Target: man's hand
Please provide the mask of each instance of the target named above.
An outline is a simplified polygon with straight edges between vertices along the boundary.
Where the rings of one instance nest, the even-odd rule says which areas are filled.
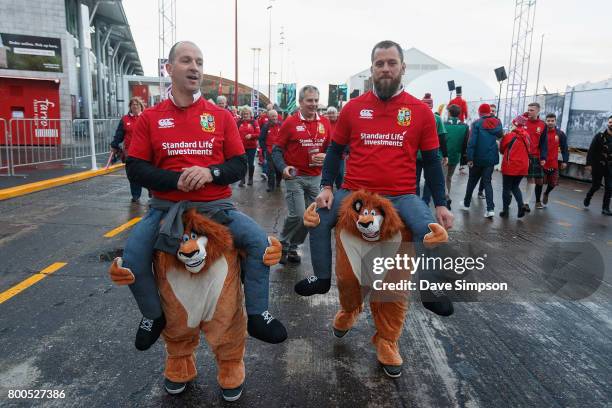
[[[560,167],[562,170],[566,168],[567,168],[567,163],[563,162],[560,164]]]
[[[318,166],[322,166],[323,165],[326,154],[324,153],[319,153],[313,156],[313,163]]]
[[[447,230],[451,229],[453,225],[454,218],[453,214],[449,211],[447,207],[443,206],[437,206],[436,209],[436,218],[439,224],[440,224]]]
[[[245,137],[246,140],[250,140],[252,137],[252,135],[251,134],[247,134]]]
[[[444,157],[443,156],[442,161],[443,166],[448,166],[448,157]]]
[[[297,169],[293,166],[286,166],[283,171],[282,174],[284,179],[289,180],[289,179],[293,179],[295,177],[291,173],[295,174],[296,170]]]
[[[541,160],[540,163],[542,167],[545,166],[546,162],[546,160]]]
[[[333,202],[334,198],[332,188],[329,186],[325,186],[317,196],[316,199],[316,203],[318,208],[324,208],[331,209]]]
[[[195,190],[202,188],[205,184],[213,181],[213,177],[209,168],[197,166],[193,166],[188,168],[184,168],[177,185],[177,188],[182,191],[187,192]]]
[[[473,161],[468,161],[467,163],[468,167],[472,168],[474,164]]]

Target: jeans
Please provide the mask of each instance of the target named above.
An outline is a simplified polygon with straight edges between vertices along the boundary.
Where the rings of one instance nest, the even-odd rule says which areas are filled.
[[[248,175],[249,179],[252,179],[253,177],[255,166],[254,161],[256,154],[257,148],[252,148],[254,149],[246,149],[247,158],[248,170]]]
[[[271,153],[265,152],[267,171],[267,175],[268,179],[267,182],[269,190],[274,190],[276,185],[280,185],[282,178],[282,172],[276,169],[273,162]]]
[[[469,176],[464,201],[464,205],[469,207],[472,197],[473,192],[480,180],[484,184],[484,188],[486,199],[487,211],[493,211],[494,209],[493,190],[491,182],[492,175],[494,168],[493,166],[480,166],[474,165],[469,168]]]
[[[123,266],[131,269],[136,279],[130,288],[141,312],[145,317],[154,319],[160,316],[162,312],[160,300],[151,266],[160,221],[165,214],[163,211],[150,208],[146,215],[132,230],[126,243],[123,255]],[[265,266],[262,261],[265,251],[269,244],[267,234],[254,220],[237,210],[231,210],[226,213],[233,219],[227,226],[232,234],[236,248],[245,250],[247,255],[240,265],[244,275],[245,302],[248,314],[260,314],[268,309],[269,285],[269,267]]]
[[[503,192],[502,190],[503,207],[504,211],[508,211],[512,198],[511,194],[515,196],[514,197],[517,202],[518,207],[521,208],[524,204],[522,194],[519,185],[523,177],[524,176],[519,176],[503,175]]]
[[[317,227],[310,229],[310,241],[311,257],[314,273],[319,279],[331,279],[331,273],[332,252],[331,245],[331,230],[335,227],[338,217],[338,211],[342,202],[352,191],[341,189],[335,193],[331,210],[322,207],[317,210],[320,218],[320,223]],[[397,196],[386,196],[392,203],[407,228],[411,230],[418,256],[421,252],[423,238],[429,231],[428,224],[436,222],[428,206],[415,193]]]
[[[281,235],[281,240],[283,247],[294,251],[298,246],[304,242],[308,234],[308,230],[303,223],[303,215],[307,206],[314,202],[320,190],[320,184],[321,176],[296,176],[296,178],[285,180],[286,192],[285,199],[286,199],[288,214],[284,223]]]

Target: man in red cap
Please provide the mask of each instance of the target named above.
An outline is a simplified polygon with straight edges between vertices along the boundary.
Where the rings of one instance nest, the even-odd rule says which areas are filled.
[[[482,179],[484,186],[487,207],[484,216],[491,219],[494,215],[494,208],[493,191],[491,181],[494,166],[499,163],[499,156],[497,144],[497,139],[503,137],[503,130],[500,120],[491,114],[491,110],[489,105],[485,103],[480,105],[478,111],[480,118],[472,124],[472,126],[467,148],[467,158],[469,169],[469,176],[463,206],[463,210],[469,210],[472,194],[478,183]]]
[[[448,106],[454,104],[460,107],[461,108],[461,112],[459,116],[459,119],[462,123],[466,121],[468,117],[468,110],[467,103],[462,97],[462,88],[463,87],[459,86],[455,89],[456,93],[456,97],[450,100],[448,104]]]

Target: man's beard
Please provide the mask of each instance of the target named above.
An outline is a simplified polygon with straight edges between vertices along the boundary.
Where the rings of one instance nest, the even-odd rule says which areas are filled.
[[[401,82],[401,75],[396,78],[390,80],[387,84],[383,83],[382,79],[378,81],[374,80],[374,88],[378,97],[382,100],[387,100],[391,98],[400,88]]]

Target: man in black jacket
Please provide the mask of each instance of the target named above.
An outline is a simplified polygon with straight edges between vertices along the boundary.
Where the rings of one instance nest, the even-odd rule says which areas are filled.
[[[586,169],[592,173],[592,185],[584,200],[584,206],[588,207],[595,192],[601,187],[602,178],[604,181],[604,195],[602,207],[602,214],[608,216],[612,215],[610,208],[610,204],[612,193],[612,115],[608,119],[608,124],[607,129],[595,135],[592,141],[589,149],[587,155]]]

